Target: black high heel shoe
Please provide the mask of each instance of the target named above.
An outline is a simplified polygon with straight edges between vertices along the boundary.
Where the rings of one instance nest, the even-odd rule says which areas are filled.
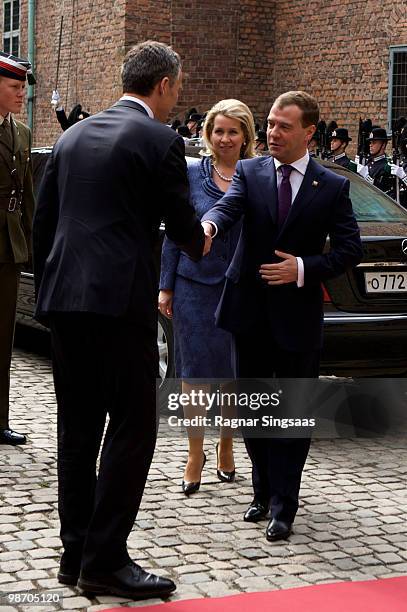
[[[234,482],[235,478],[235,468],[234,470],[230,472],[222,470],[219,470],[217,466],[217,475],[219,480],[223,482],[231,483]],[[217,465],[218,467],[219,462],[218,451],[219,443],[217,443],[216,446]]]
[[[182,484],[182,490],[184,494],[188,496],[198,491],[200,487],[201,480],[197,481],[198,482],[188,481],[184,481],[183,479]],[[201,474],[202,473],[204,466],[206,462],[206,455],[207,454],[203,453],[203,462],[201,470]]]

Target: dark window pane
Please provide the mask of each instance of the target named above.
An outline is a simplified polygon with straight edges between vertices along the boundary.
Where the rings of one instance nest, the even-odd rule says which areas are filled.
[[[391,93],[392,99],[392,115],[391,119],[393,121],[400,116],[406,114],[407,110],[407,102],[406,98],[407,84],[407,50],[405,51],[399,51],[394,53],[393,70],[393,84]]]
[[[12,41],[12,54],[18,56],[19,54],[19,36],[13,36]]]
[[[10,2],[8,2],[4,4],[4,32],[9,32],[11,27],[11,6]]]
[[[3,49],[5,53],[10,53],[10,38],[4,38],[3,43]]]
[[[19,29],[20,17],[20,4],[19,0],[14,0],[13,3],[13,9],[12,24],[13,30],[15,30]]]

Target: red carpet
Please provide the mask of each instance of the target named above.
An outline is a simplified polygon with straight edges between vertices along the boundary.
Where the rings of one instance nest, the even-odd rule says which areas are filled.
[[[177,601],[161,604],[141,607],[140,610],[150,612],[298,612],[407,612],[407,576],[394,578],[357,582],[348,582],[318,585],[292,589],[253,593],[244,593],[237,595],[218,598],[209,598]],[[109,608],[102,612],[123,612],[123,608]]]

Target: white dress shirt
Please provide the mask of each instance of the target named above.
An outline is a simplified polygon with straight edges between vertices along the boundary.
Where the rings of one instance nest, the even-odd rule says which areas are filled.
[[[126,100],[136,102],[144,108],[148,114],[149,118],[154,118],[154,113],[145,101],[141,99],[134,95],[124,95],[119,99],[122,100]]]
[[[308,150],[305,155],[301,158],[294,162],[289,164],[293,169],[290,175],[290,181],[292,192],[292,204],[299,190],[303,180],[310,158]],[[283,164],[275,158],[273,159],[276,171],[277,179],[277,187],[279,187],[281,183],[282,177],[281,171],[278,170]]]

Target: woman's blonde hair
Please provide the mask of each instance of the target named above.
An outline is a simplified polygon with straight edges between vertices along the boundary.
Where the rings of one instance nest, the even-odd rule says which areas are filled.
[[[227,99],[219,101],[207,113],[203,128],[203,137],[206,147],[202,154],[208,156],[212,156],[217,163],[216,155],[212,147],[210,140],[214,125],[215,117],[220,114],[226,117],[238,120],[241,124],[244,135],[244,140],[245,144],[242,145],[240,158],[250,158],[255,157],[254,145],[255,137],[255,128],[253,116],[247,105],[240,101],[235,99]]]

